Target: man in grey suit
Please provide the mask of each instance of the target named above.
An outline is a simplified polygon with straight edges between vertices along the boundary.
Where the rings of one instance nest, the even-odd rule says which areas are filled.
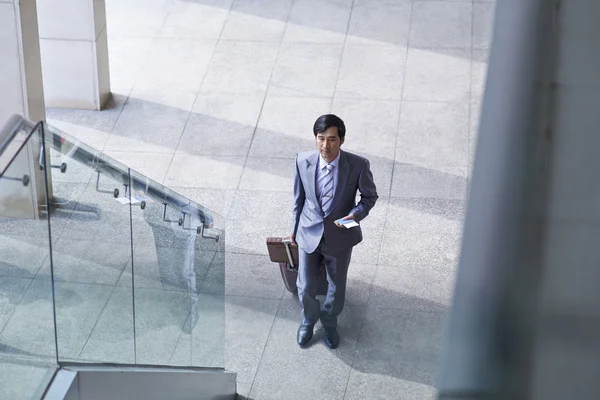
[[[344,142],[346,130],[344,123],[338,116],[327,114],[318,118],[313,127],[317,150],[299,153],[296,158],[296,167],[294,183],[294,201],[291,240],[299,245],[299,267],[297,283],[299,299],[303,308],[302,321],[297,334],[297,341],[300,346],[305,346],[312,338],[314,325],[320,319],[325,331],[325,344],[333,349],[339,345],[339,335],[337,331],[337,318],[344,306],[347,273],[353,247],[362,241],[362,234],[360,226],[346,227],[345,223],[354,221],[358,223],[366,217],[378,198],[368,159],[341,150],[341,146]],[[320,267],[325,261],[328,284],[328,292],[322,306],[316,296],[316,292]],[[361,193],[360,202],[356,203],[357,190]]]

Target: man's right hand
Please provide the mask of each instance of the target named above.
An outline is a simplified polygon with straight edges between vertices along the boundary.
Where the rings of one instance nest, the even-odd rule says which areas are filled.
[[[291,234],[293,235],[290,235],[290,241],[292,246],[296,246],[297,245],[295,239],[296,235],[295,234]]]

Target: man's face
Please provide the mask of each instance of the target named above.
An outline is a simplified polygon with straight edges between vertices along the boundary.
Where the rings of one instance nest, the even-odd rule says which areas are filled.
[[[335,126],[329,128],[322,133],[317,134],[316,139],[316,143],[317,149],[320,153],[324,160],[328,162],[332,162],[339,155],[340,148],[344,141],[338,135],[338,130]]]

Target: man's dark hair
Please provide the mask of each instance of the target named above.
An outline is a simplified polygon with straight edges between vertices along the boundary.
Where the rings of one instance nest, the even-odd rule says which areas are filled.
[[[346,131],[345,125],[342,119],[332,114],[326,114],[319,117],[316,121],[313,127],[313,132],[316,138],[317,134],[321,134],[331,127],[337,127],[338,135],[340,139],[344,139]]]

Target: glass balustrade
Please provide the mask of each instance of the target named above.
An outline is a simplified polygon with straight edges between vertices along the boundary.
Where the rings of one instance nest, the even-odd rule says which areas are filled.
[[[0,400],[27,399],[40,399],[57,368],[52,279],[41,277],[40,272],[46,265],[50,265],[50,250],[51,236],[45,199],[46,188],[43,170],[37,163],[41,141],[41,129],[16,129],[16,135],[4,149],[0,149],[0,382]]]
[[[39,387],[45,387],[58,365],[70,363],[185,366],[223,368],[224,364],[224,219],[218,215],[58,130],[46,126],[37,128],[28,141],[24,133],[13,138],[1,154],[0,205],[0,375],[25,377],[22,368],[30,368],[38,376],[45,370],[44,379],[39,378]],[[0,387],[0,398],[23,398],[24,389],[16,380],[12,392],[3,393]],[[34,125],[21,119],[26,134]],[[31,380],[24,379],[29,389]]]

